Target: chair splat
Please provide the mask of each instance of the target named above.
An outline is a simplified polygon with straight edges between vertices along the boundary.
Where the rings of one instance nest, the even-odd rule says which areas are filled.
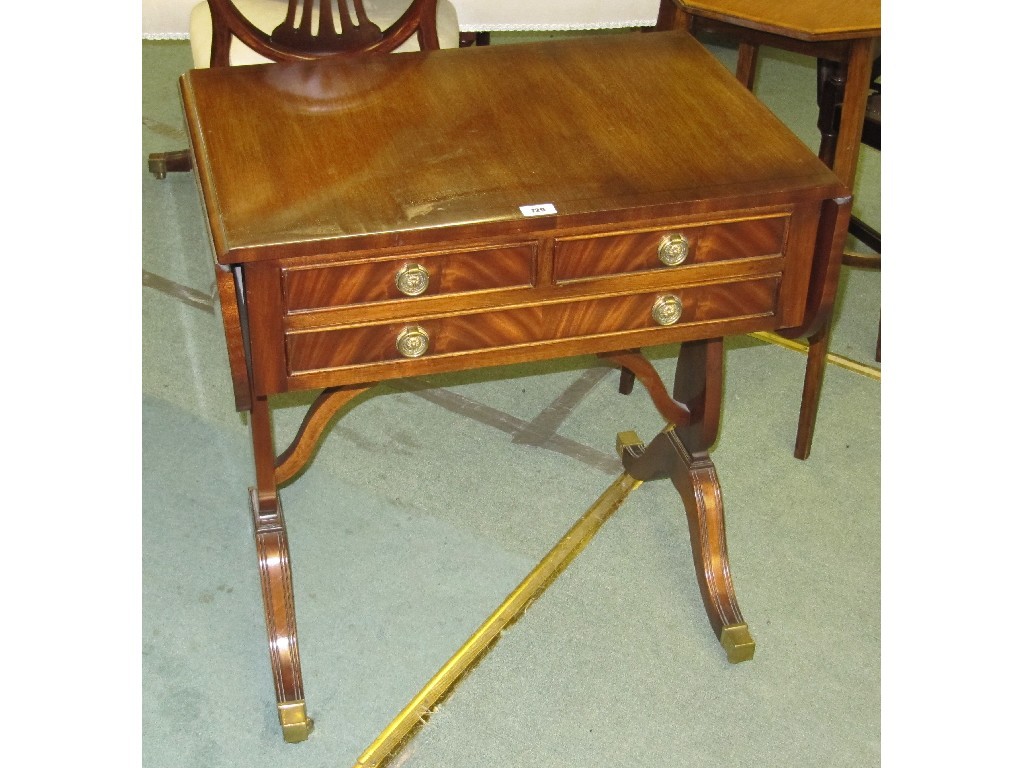
[[[382,30],[368,18],[362,0],[289,0],[286,19],[271,34],[270,38],[273,42],[311,53],[325,55],[347,51],[364,50],[383,38]],[[340,30],[336,29],[333,10],[336,6]],[[314,32],[314,6],[318,6],[317,24]],[[296,19],[299,3],[303,6],[296,24]]]

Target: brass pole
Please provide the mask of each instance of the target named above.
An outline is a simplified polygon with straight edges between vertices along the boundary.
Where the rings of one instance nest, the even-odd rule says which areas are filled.
[[[642,483],[623,472],[612,484],[483,623],[430,680],[359,757],[353,768],[380,768],[429,716],[433,709],[471,667],[480,660],[500,636],[568,565],[618,508],[631,491]]]

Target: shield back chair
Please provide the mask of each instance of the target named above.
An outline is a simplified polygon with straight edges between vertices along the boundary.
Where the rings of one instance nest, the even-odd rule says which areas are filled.
[[[459,35],[456,11],[450,0],[205,0],[194,7],[190,19],[190,41],[195,68],[307,60],[327,56],[358,56],[371,54],[459,47]],[[166,172],[191,171],[191,158],[187,150],[151,154],[147,163],[155,178],[165,178]]]

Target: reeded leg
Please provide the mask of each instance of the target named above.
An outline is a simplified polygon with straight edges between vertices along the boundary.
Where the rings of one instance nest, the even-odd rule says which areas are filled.
[[[269,408],[267,397],[254,397],[251,422],[257,484],[250,490],[254,529],[271,663],[280,721],[284,738],[287,742],[298,742],[307,739],[314,723],[306,713],[299,654],[289,549],[283,513],[274,481],[274,458]]]
[[[299,742],[307,739],[313,727],[313,721],[307,716],[302,683],[297,635],[289,551],[284,519],[278,501],[276,510],[268,513],[260,510],[258,493],[253,488],[251,494],[256,546],[264,605],[271,663],[277,701],[277,706],[284,739],[288,742]]]
[[[735,663],[751,659],[756,647],[737,603],[728,560],[722,492],[715,468],[707,452],[717,436],[721,397],[722,339],[706,342],[689,342],[681,345],[676,377],[674,397],[689,414],[688,423],[668,427],[645,447],[635,433],[620,433],[616,443],[625,470],[636,479],[645,480],[669,476],[680,495],[687,515],[692,552],[699,589],[713,630],[726,651],[728,661]]]
[[[264,396],[251,396],[251,426],[257,485],[250,490],[255,537],[271,662],[279,716],[284,738],[287,742],[298,742],[307,739],[313,727],[313,720],[307,715],[303,689],[297,635],[295,608],[287,533],[277,488],[291,480],[311,461],[320,438],[339,409],[369,388],[357,386],[326,389],[312,404],[293,442],[280,457],[275,457],[268,398]]]

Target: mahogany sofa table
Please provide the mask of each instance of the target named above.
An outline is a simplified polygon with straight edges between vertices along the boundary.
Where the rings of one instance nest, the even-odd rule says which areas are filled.
[[[196,175],[208,219],[237,408],[249,411],[256,477],[250,492],[271,659],[280,719],[287,741],[303,740],[311,727],[303,694],[287,538],[278,490],[304,467],[333,414],[353,397],[383,380],[594,353],[640,378],[669,426],[646,447],[635,438],[618,440],[625,471],[640,481],[670,475],[687,510],[698,583],[712,627],[733,662],[752,657],[754,645],[740,613],[729,574],[720,486],[707,452],[716,438],[721,400],[723,336],[758,331],[811,332],[830,314],[851,200],[844,185],[688,33],[667,32],[605,36],[531,44],[190,71],[180,79]],[[278,456],[271,431],[271,396],[302,390],[321,390],[291,445]],[[667,343],[682,343],[672,396],[639,349]]]

